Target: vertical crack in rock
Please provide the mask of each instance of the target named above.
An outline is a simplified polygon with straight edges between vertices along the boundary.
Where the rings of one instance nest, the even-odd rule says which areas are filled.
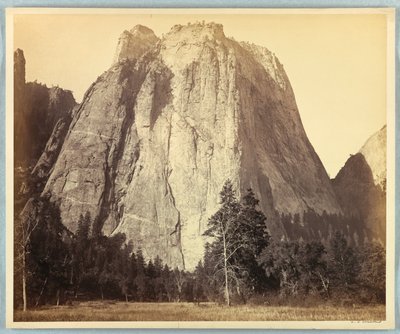
[[[158,67],[154,75],[154,79],[155,83],[154,88],[154,97],[152,101],[152,106],[150,114],[150,130],[152,131],[156,122],[158,118],[161,114],[164,108],[170,101],[172,97],[171,90],[171,79],[173,75],[169,69],[161,62]]]
[[[105,181],[104,186],[104,190],[100,198],[99,204],[100,206],[100,211],[98,217],[98,223],[105,234],[108,235],[113,231],[113,227],[104,226],[105,219],[108,217],[110,210],[110,206],[112,201],[110,197],[112,196],[113,189],[112,182],[112,175],[110,166],[108,162],[109,156],[111,150],[111,146],[105,141],[106,151],[105,149],[104,172],[104,179]]]
[[[120,219],[117,208],[115,189],[115,181],[117,174],[118,166],[123,154],[127,136],[130,131],[135,119],[135,117],[133,109],[136,97],[147,74],[146,66],[133,60],[134,61],[126,61],[122,69],[118,80],[118,84],[124,87],[119,102],[119,108],[123,107],[124,117],[121,126],[120,135],[116,144],[113,150],[106,144],[107,148],[105,156],[105,181],[103,197],[99,219],[103,232],[107,235],[112,233],[118,225]],[[111,153],[111,164],[107,163]]]
[[[65,142],[67,142],[72,131],[79,119],[86,103],[90,97],[99,78],[96,82],[92,83],[85,93],[82,100],[81,104],[76,107],[70,114],[71,119],[65,123],[65,134],[63,129],[55,128],[52,135],[49,140],[49,142],[55,142],[59,147],[55,147],[54,153],[47,148],[43,153],[32,172],[33,175],[43,175],[47,172],[46,178],[53,176],[48,181],[43,191],[42,195],[49,192],[51,185],[56,181],[58,177],[64,176],[65,180],[63,181],[63,185],[61,189],[64,189],[69,171],[64,168],[59,171],[59,174],[54,175],[53,171],[58,158],[62,153],[65,147]],[[45,166],[47,162],[50,166]]]
[[[164,176],[166,184],[166,191],[170,198],[173,206],[177,213],[177,218],[174,231],[170,233],[170,236],[175,234],[177,242],[177,246],[182,260],[182,267],[185,268],[185,260],[181,242],[181,233],[182,229],[181,214],[177,207],[176,208],[176,203],[169,180],[170,176],[173,171],[170,168],[170,150],[172,130],[172,116],[171,114],[167,124],[168,128],[167,137],[167,147],[166,158],[167,164],[164,170]],[[170,84],[171,75],[168,78],[168,84]],[[171,94],[168,98],[172,98]]]
[[[185,260],[180,240],[181,240],[181,231],[182,227],[181,216],[180,212],[176,207],[175,199],[173,193],[172,194],[172,189],[169,182],[169,175],[168,173],[165,177],[167,189],[167,192],[177,213],[177,221],[175,226],[175,230],[170,234],[176,234],[178,242],[178,248],[180,252],[182,259],[182,264],[184,270],[185,268]]]

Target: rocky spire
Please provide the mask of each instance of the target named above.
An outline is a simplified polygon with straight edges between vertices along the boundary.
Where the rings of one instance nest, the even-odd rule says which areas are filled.
[[[145,53],[153,47],[154,47],[159,40],[152,30],[144,26],[140,25],[137,25],[129,31],[125,30],[121,35],[119,39],[114,59],[114,64],[124,59],[138,59]]]
[[[21,93],[24,88],[25,82],[25,64],[26,64],[23,50],[19,49],[18,49],[14,51],[14,89],[17,91],[17,95],[20,91]]]

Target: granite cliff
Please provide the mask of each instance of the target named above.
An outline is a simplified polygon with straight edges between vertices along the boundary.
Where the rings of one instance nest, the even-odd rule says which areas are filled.
[[[58,87],[53,87],[49,88],[45,85],[36,82],[26,82],[25,75],[25,69],[26,61],[22,50],[18,49],[14,53],[14,122],[15,165],[26,167],[36,163],[43,151],[55,125],[61,120],[68,123],[67,119],[71,117],[71,113],[76,103],[71,91],[65,90]]]
[[[253,189],[268,220],[268,228],[275,237],[282,238],[286,232],[274,217],[279,213],[301,213],[311,208],[317,212],[340,213],[341,209],[326,171],[308,139],[302,124],[291,85],[282,65],[273,53],[263,47],[247,43],[240,43],[226,37],[222,26],[216,23],[176,25],[160,39],[148,28],[138,25],[120,36],[113,65],[95,81],[87,91],[80,106],[74,109],[69,126],[56,127],[44,153],[45,158],[56,146],[56,162],[45,164],[49,177],[43,192],[59,203],[64,225],[72,232],[76,232],[79,215],[88,211],[106,235],[123,232],[136,248],[141,248],[148,259],[158,255],[171,266],[193,268],[202,256],[204,240],[201,236],[211,215],[218,209],[219,192],[227,178],[232,180],[239,194],[249,187]]]
[[[369,138],[359,151],[364,157],[371,170],[374,182],[375,185],[379,185],[384,191],[386,188],[386,163],[387,131],[387,126],[385,125],[378,131]]]
[[[359,230],[357,238],[361,241],[377,241],[385,244],[386,236],[386,134],[387,136],[386,125],[383,128],[369,138],[357,154],[351,156],[332,182],[339,201],[343,210],[346,215],[359,217],[363,223],[363,228]]]

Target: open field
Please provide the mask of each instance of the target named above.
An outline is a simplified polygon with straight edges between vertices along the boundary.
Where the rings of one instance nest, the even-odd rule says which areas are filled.
[[[264,306],[260,305],[244,305],[228,307],[210,303],[203,303],[199,305],[188,303],[129,303],[109,301],[83,302],[72,305],[55,307],[44,307],[24,312],[17,310],[14,315],[15,321],[226,321],[245,321],[249,320],[256,321],[298,321],[327,320],[362,321],[379,321],[385,319],[385,305],[366,306],[344,307],[322,305],[314,307]]]

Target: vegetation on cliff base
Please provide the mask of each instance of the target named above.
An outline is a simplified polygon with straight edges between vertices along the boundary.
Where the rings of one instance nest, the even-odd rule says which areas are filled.
[[[32,198],[29,203],[31,209],[27,215],[15,217],[15,270],[14,275],[15,295],[14,304],[17,309],[26,309],[47,305],[59,305],[75,303],[85,300],[119,300],[127,302],[193,302],[198,304],[209,302],[224,303],[228,305],[272,303],[282,305],[305,304],[311,301],[312,305],[331,303],[342,304],[385,303],[385,250],[381,245],[367,243],[359,247],[353,247],[342,232],[333,233],[328,246],[316,240],[311,242],[283,240],[272,240],[269,235],[267,218],[258,208],[258,201],[250,188],[241,200],[237,199],[232,185],[228,180],[221,193],[221,207],[210,219],[205,235],[208,239],[203,260],[201,260],[193,273],[170,267],[157,258],[146,261],[141,250],[133,252],[134,246],[121,234],[105,237],[87,212],[79,217],[77,235],[70,234],[62,225],[59,210],[55,204],[42,197]]]

